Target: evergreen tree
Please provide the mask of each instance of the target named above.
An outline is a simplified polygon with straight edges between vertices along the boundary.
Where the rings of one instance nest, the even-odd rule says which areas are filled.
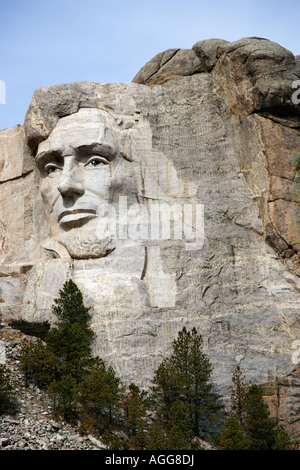
[[[63,287],[59,292],[59,297],[54,300],[55,305],[53,305],[53,312],[61,322],[73,323],[77,323],[81,325],[85,328],[87,327],[90,320],[91,316],[89,312],[89,308],[84,306],[82,293],[75,283],[71,280],[66,281]]]
[[[27,387],[29,381],[33,381],[39,388],[47,388],[57,375],[59,366],[59,360],[47,347],[47,345],[40,340],[32,341],[24,340],[19,354],[20,368],[21,372],[24,373]]]
[[[246,394],[249,388],[248,384],[244,382],[245,378],[243,374],[239,365],[238,365],[235,370],[232,377],[232,381],[231,404],[231,414],[237,421],[241,427],[243,427],[245,415],[245,408],[244,403]]]
[[[245,423],[246,436],[251,440],[251,450],[280,450],[289,450],[295,447],[294,446],[287,433],[282,426],[280,426],[277,419],[270,417],[270,413],[267,405],[263,400],[263,388],[256,385],[252,385],[247,393],[245,397],[245,408],[246,412]]]
[[[219,396],[212,392],[212,385],[209,381],[212,370],[212,367],[208,359],[202,350],[203,342],[201,335],[198,334],[194,327],[191,332],[184,327],[179,333],[177,339],[173,341],[173,352],[171,356],[165,359],[157,369],[154,376],[153,398],[158,409],[158,413],[166,420],[171,423],[172,405],[181,403],[185,410],[185,421],[196,436],[203,437],[210,427],[210,421],[216,419],[219,411],[222,407],[219,402]]]
[[[189,419],[189,411],[181,401],[176,401],[172,404],[167,420],[161,416],[154,420],[153,424],[148,428],[146,446],[147,450],[201,450],[202,448],[199,442],[190,426]]]
[[[70,374],[79,382],[83,380],[91,362],[91,354],[90,333],[87,334],[87,329],[76,323],[69,323],[65,322],[56,327],[51,329],[46,338],[47,344],[47,349],[50,353],[58,358],[58,366],[56,374],[57,381],[61,377]]]
[[[59,320],[57,326],[51,328],[45,338],[45,343],[40,340],[36,342],[24,342],[20,355],[20,367],[28,380],[33,379],[37,385],[46,387],[54,402],[55,409],[62,410],[65,415],[74,418],[79,409],[80,393],[80,384],[89,376],[91,368],[94,363],[91,353],[91,343],[93,336],[89,326],[90,317],[89,310],[84,306],[81,292],[73,281],[69,280],[63,286],[58,299],[55,299],[53,309]]]
[[[103,360],[99,358],[95,358],[92,364],[93,364],[85,380],[82,384],[81,391],[81,400],[86,408],[101,420],[101,417],[106,413],[112,421],[112,413],[120,398],[121,394],[121,386],[120,379],[116,376],[112,366],[107,367]]]
[[[156,420],[152,424],[149,428],[147,435],[147,439],[146,450],[171,450],[170,447],[167,434],[165,423],[161,416],[158,416]]]
[[[232,416],[229,416],[221,430],[221,431],[216,440],[217,444],[217,450],[249,450],[251,445],[250,440],[246,438],[244,431],[240,423],[237,419]]]
[[[189,407],[180,400],[176,400],[171,407],[168,415],[168,419],[165,424],[165,430],[167,441],[168,448],[171,450],[188,450],[196,448],[197,441],[195,439],[194,441],[195,433],[193,430],[193,424],[191,420]]]
[[[18,409],[19,404],[14,389],[11,379],[11,375],[8,369],[5,365],[0,364],[0,415],[5,413],[11,414],[15,413]]]
[[[299,447],[297,443],[292,441],[288,433],[284,427],[278,423],[275,428],[275,439],[274,443],[272,447],[272,450],[299,450]]]
[[[216,439],[216,445],[219,450],[294,450],[295,446],[285,429],[279,424],[277,419],[270,417],[270,413],[267,405],[263,400],[263,387],[256,385],[250,385],[244,382],[244,378],[239,365],[234,372],[232,379],[231,408],[227,419]]]
[[[130,445],[127,440],[116,435],[111,433],[108,429],[105,429],[102,435],[101,434],[101,439],[102,441],[109,450],[131,450]]]
[[[78,384],[75,378],[70,374],[66,374],[57,381],[53,380],[49,386],[48,391],[49,396],[53,399],[54,407],[54,414],[58,411],[62,412],[66,420],[71,422],[75,422],[79,412],[80,408],[80,396]]]
[[[27,335],[36,337],[42,339],[40,340],[44,340],[51,327],[49,322],[48,321],[40,322],[30,322],[23,319],[19,319],[21,320],[12,320],[9,324],[12,328],[20,330],[23,333]]]
[[[136,450],[146,448],[146,435],[148,424],[147,413],[150,407],[150,401],[147,392],[139,390],[139,387],[132,383],[129,387],[129,392],[126,397],[123,406],[125,409],[125,424],[126,428],[132,448]]]

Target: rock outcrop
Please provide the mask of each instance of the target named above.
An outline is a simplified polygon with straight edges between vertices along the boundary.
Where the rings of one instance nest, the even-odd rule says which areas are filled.
[[[300,79],[299,58],[277,44],[261,38],[245,38],[231,43],[217,39],[200,41],[189,50],[171,49],[157,55],[140,70],[131,83],[108,84],[79,82],[38,89],[34,94],[23,125],[0,131],[0,260],[0,304],[2,317],[56,321],[50,308],[65,280],[71,276],[83,292],[85,302],[93,311],[92,325],[96,333],[95,352],[113,365],[126,384],[133,381],[143,388],[149,386],[155,368],[170,349],[171,343],[183,326],[196,327],[203,337],[205,349],[214,367],[213,379],[216,390],[226,399],[230,394],[232,372],[239,361],[249,381],[268,384],[273,412],[286,422],[294,438],[300,438],[299,369],[297,351],[300,334],[299,308],[300,292],[299,230],[300,210],[299,144],[300,106],[293,98],[293,84]],[[113,221],[97,208],[90,183],[98,178],[99,173],[85,173],[101,162],[108,187],[101,200],[114,206]],[[80,185],[75,188],[70,186],[73,164],[80,167]],[[156,209],[172,211],[157,223]],[[84,201],[83,193],[88,203],[77,207],[74,201]],[[88,212],[92,220],[86,220],[83,211]],[[57,183],[62,174],[66,179]]]

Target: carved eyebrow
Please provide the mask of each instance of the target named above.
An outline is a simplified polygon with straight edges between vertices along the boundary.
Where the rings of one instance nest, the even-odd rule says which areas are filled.
[[[35,160],[37,165],[38,166],[42,165],[45,161],[49,160],[56,161],[61,160],[62,156],[60,152],[58,151],[42,151],[35,156]]]
[[[74,149],[74,153],[79,157],[89,156],[94,154],[105,157],[109,160],[113,160],[117,155],[116,150],[112,146],[102,143],[96,142],[89,144],[84,144],[79,146]],[[41,167],[45,162],[50,161],[58,161],[63,159],[63,153],[58,150],[46,150],[42,151],[35,156],[35,160],[38,167]]]
[[[116,150],[108,144],[96,142],[95,143],[82,145],[76,148],[76,154],[79,156],[90,155],[94,154],[105,157],[111,160],[115,158],[116,156]]]
[[[88,156],[93,154],[97,155],[102,156],[110,160],[114,159],[116,156],[116,150],[110,145],[97,142],[89,144],[84,144],[79,146],[74,149],[74,153],[79,157]],[[49,149],[36,154],[35,159],[37,166],[41,166],[44,162],[52,160],[52,161],[62,159],[64,154],[58,150],[51,150]]]

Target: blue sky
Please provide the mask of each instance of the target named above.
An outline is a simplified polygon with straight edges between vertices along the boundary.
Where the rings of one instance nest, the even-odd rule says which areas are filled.
[[[1,55],[0,80],[0,129],[22,124],[34,90],[40,87],[81,80],[100,82],[130,82],[143,65],[156,54],[170,48],[191,48],[199,39],[218,38],[234,41],[249,36],[261,36],[278,43],[291,51],[296,55],[300,54],[300,0],[0,0],[0,47]],[[3,82],[5,86],[5,105],[3,101]]]

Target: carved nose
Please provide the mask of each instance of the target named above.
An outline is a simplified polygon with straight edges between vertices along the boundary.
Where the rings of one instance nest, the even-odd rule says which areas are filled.
[[[60,193],[63,197],[71,197],[75,195],[80,196],[84,194],[84,189],[82,185],[77,181],[73,178],[67,177],[63,177],[59,182],[57,186],[57,188]]]

